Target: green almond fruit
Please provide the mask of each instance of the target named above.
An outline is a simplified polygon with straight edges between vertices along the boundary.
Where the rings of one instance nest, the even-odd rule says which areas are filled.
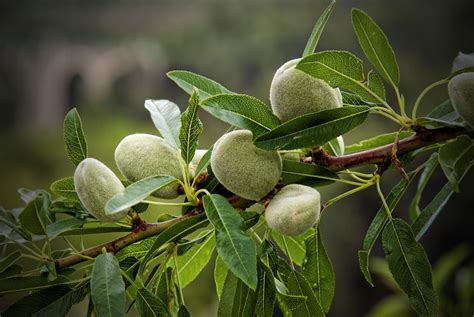
[[[115,161],[117,166],[124,177],[131,182],[135,182],[147,177],[157,175],[165,175],[172,176],[178,179],[183,179],[179,153],[178,150],[171,146],[163,139],[154,135],[137,133],[127,136],[119,143],[115,151]],[[168,185],[154,193],[153,195],[160,198],[171,199],[175,198],[179,195],[177,191],[179,185],[176,181],[175,183]]]
[[[308,186],[297,184],[290,184],[281,189],[270,202],[267,207],[265,213],[265,218],[267,223],[270,228],[281,234],[289,236],[296,236],[302,234],[313,226],[319,221],[321,204],[320,193],[315,189]]]
[[[333,88],[323,80],[314,77],[302,71],[294,68],[299,61],[299,59],[289,60],[276,71],[271,84],[270,93],[270,100],[273,111],[282,121],[287,121],[302,115],[315,112],[342,107],[342,96],[338,88]]]
[[[128,209],[123,210],[111,215],[107,215],[105,212],[105,206],[107,201],[117,194],[123,192],[124,187],[118,177],[105,165],[101,162],[93,158],[85,158],[76,168],[74,176],[74,183],[75,189],[80,200],[83,205],[91,215],[100,220],[110,222],[118,221],[127,215]]]
[[[259,200],[271,191],[279,181],[282,171],[282,163],[281,158],[277,151],[270,151],[257,148],[252,141],[253,134],[247,130],[239,130],[224,134],[214,145],[211,156],[211,167],[218,181],[227,189],[233,193],[249,200]]]

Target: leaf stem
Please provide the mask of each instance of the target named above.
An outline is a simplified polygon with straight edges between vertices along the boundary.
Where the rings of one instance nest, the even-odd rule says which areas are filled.
[[[179,269],[177,261],[177,256],[178,258],[177,251],[177,247],[175,244],[175,246],[173,249],[173,257],[176,275],[177,284],[179,291],[181,300],[183,305],[185,304],[184,299],[183,291],[182,290],[180,278]]]
[[[375,183],[371,182],[362,185],[358,187],[343,193],[327,201],[323,206],[321,213],[325,211],[329,206],[342,199],[348,196],[365,189],[373,185]]]
[[[380,175],[377,175],[376,182],[375,180],[377,191],[377,192],[387,213],[387,215],[390,221],[392,221],[391,211],[389,207],[381,190],[380,185]]]
[[[416,102],[415,102],[412,114],[412,120],[415,121],[416,121],[417,117],[417,111],[421,102],[421,101],[426,94],[432,89],[438,86],[449,82],[449,80],[447,79],[442,79],[427,86],[420,94],[416,100]]]

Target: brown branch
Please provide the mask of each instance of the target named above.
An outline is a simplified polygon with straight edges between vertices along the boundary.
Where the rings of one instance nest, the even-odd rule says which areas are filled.
[[[392,150],[395,145],[389,144],[377,148],[341,156],[333,156],[324,150],[320,150],[313,153],[312,158],[313,163],[326,167],[334,171],[341,171],[346,169],[364,165],[375,164],[391,164],[393,156]],[[397,145],[397,156],[399,156],[432,144],[452,139],[462,134],[467,134],[466,130],[461,128],[447,128],[432,129],[420,128],[416,129],[417,133],[410,137],[400,140]]]
[[[313,153],[312,158],[312,162],[329,168],[334,171],[339,171],[358,166],[370,164],[374,164],[388,166],[392,161],[396,157],[432,144],[452,139],[462,134],[467,134],[466,130],[459,128],[443,128],[430,130],[420,127],[416,129],[417,133],[413,136],[399,141],[396,145],[390,144],[369,150],[341,156],[333,156],[323,150]],[[105,247],[108,252],[115,253],[127,246],[139,241],[158,234],[175,224],[181,221],[198,215],[203,212],[202,203],[199,203],[195,210],[190,213],[168,221],[152,224],[148,224],[138,219],[135,222],[133,231],[122,237],[112,241],[86,249],[77,254],[55,260],[55,265],[57,269],[65,268],[85,261],[89,258],[93,258],[99,255]],[[256,202],[247,200],[229,193],[228,201],[236,208],[244,208],[249,206]],[[281,184],[278,184],[275,189],[277,191],[281,188]],[[275,192],[271,192],[268,196],[269,199]],[[393,152],[394,148],[397,149],[395,155]]]
[[[139,241],[160,233],[166,229],[179,222],[192,217],[196,216],[201,212],[193,212],[167,221],[151,224],[143,222],[127,235],[112,241],[89,248],[84,250],[78,254],[72,255],[62,258],[56,259],[54,262],[57,269],[65,268],[87,260],[88,257],[94,258],[103,252],[101,251],[105,248],[107,252],[115,253],[127,246]]]

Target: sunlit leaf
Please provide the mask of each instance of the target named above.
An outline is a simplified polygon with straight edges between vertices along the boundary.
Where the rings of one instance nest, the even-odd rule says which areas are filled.
[[[151,99],[145,101],[145,107],[150,113],[153,122],[155,126],[160,133],[167,142],[171,145],[178,149],[180,148],[179,132],[181,127],[181,113],[179,107],[174,103],[168,100],[149,100]]]
[[[186,163],[190,163],[193,158],[198,144],[199,138],[201,134],[203,129],[203,125],[199,118],[198,114],[199,110],[199,103],[198,92],[194,91],[191,95],[189,100],[189,104],[187,109],[181,116],[181,128],[179,132],[179,138],[181,146],[181,155]]]
[[[72,162],[77,165],[88,156],[87,143],[83,132],[81,119],[78,112],[76,108],[73,108],[66,114],[63,127],[63,136],[67,155]]]

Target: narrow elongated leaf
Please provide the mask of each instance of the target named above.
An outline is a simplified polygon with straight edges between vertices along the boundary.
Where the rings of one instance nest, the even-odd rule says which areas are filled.
[[[431,156],[419,179],[416,193],[411,202],[409,208],[409,214],[412,221],[413,221],[417,218],[421,211],[419,207],[419,203],[424,190],[430,178],[438,165],[438,154],[434,152]]]
[[[278,265],[278,270],[281,277],[288,290],[288,295],[302,296],[306,297],[306,301],[302,304],[297,307],[293,312],[294,316],[306,316],[311,317],[320,316],[324,316],[324,313],[310,284],[306,278],[300,273],[288,267],[288,265],[283,261],[281,259]]]
[[[304,305],[307,299],[307,296],[290,295],[277,292],[277,298],[278,304],[280,308],[284,314],[284,316],[293,317],[298,317],[295,313],[296,310],[300,307]]]
[[[106,214],[112,214],[131,207],[139,203],[154,192],[172,183],[177,181],[177,179],[171,176],[152,176],[145,178],[138,181],[125,188],[123,192],[116,195],[110,199],[107,203],[105,207]]]
[[[189,317],[191,316],[189,312],[185,306],[183,305],[181,306],[180,307],[178,311],[177,316],[178,317]]]
[[[306,247],[304,242],[306,238],[310,236],[314,231],[308,229],[308,231],[298,236],[285,236],[280,234],[275,231],[272,231],[272,237],[275,241],[279,248],[286,254],[287,250],[285,245],[285,241],[288,248],[289,255],[295,264],[301,266],[305,257],[306,253]]]
[[[217,118],[234,126],[250,130],[256,136],[269,131],[276,127],[280,124],[280,120],[274,115],[268,106],[261,101],[254,97],[238,94],[219,94],[206,99],[201,102],[202,108]]]
[[[321,237],[319,227],[315,233],[308,237],[305,241],[307,257],[307,261],[303,265],[302,273],[310,284],[315,293],[317,299],[325,312],[328,312],[330,308],[334,294],[335,286],[335,277],[331,261],[327,254]]]
[[[240,280],[231,272],[229,272],[226,277],[225,280],[220,298],[220,302],[219,303],[217,316],[221,317],[225,317],[232,316],[233,307],[235,302],[237,286]]]
[[[34,234],[39,235],[47,235],[46,226],[53,222],[52,216],[49,211],[49,196],[45,193],[40,193],[34,199],[30,201],[18,217],[21,224],[23,228]]]
[[[73,108],[66,114],[63,127],[63,135],[66,151],[68,157],[76,166],[83,160],[87,157],[88,153],[86,140],[83,132],[81,119],[78,112],[76,108]]]
[[[189,104],[187,110],[182,114],[181,119],[181,128],[179,134],[179,138],[181,145],[181,155],[186,163],[190,163],[194,156],[203,127],[202,123],[199,118],[198,114],[199,108],[199,100],[197,91],[193,91],[189,100]]]
[[[335,0],[331,0],[331,1],[327,8],[323,12],[316,22],[314,26],[303,53],[303,57],[308,55],[314,53],[321,35],[328,20],[334,8]]]
[[[359,9],[354,8],[352,11],[352,23],[360,44],[364,52],[368,59],[382,76],[394,87],[398,86],[400,79],[399,70],[393,49],[384,33],[380,28],[366,13]]]
[[[442,146],[439,151],[439,161],[444,172],[447,178],[453,187],[453,191],[459,192],[459,182],[467,171],[471,168],[474,163],[474,141],[469,137],[465,135],[461,135],[455,140]]]
[[[327,185],[332,183],[340,177],[335,173],[326,168],[319,166],[295,161],[283,160],[282,179],[284,184],[291,184],[296,183],[312,187],[321,186]]]
[[[72,177],[67,177],[58,180],[52,183],[50,187],[51,191],[56,194],[62,197],[64,197],[70,200],[77,201],[79,201],[79,198],[75,190],[74,183],[74,178]]]
[[[144,105],[146,109],[150,112],[151,117],[154,124],[157,129],[166,141],[171,145],[178,149],[180,148],[179,132],[181,127],[181,113],[179,107],[174,103],[168,100],[146,100]]]
[[[204,208],[209,219],[216,229],[216,237],[218,253],[231,271],[240,279],[254,291],[257,285],[256,250],[254,242],[245,232],[245,224],[242,218],[238,215],[234,209],[223,196],[213,194],[204,197]]]
[[[256,301],[255,310],[256,316],[266,316],[270,317],[273,316],[275,301],[276,303],[276,292],[275,279],[273,274],[269,267],[267,267],[260,259],[257,263],[258,275],[258,284],[256,292]]]
[[[6,317],[25,317],[33,316],[38,317],[42,316],[46,317],[51,316],[65,316],[72,306],[72,305],[81,302],[85,297],[90,289],[86,282],[72,289],[65,285],[60,285],[48,288],[31,294],[23,298],[8,308],[2,315]]]
[[[112,317],[121,316],[125,316],[125,284],[122,278],[119,263],[112,253],[104,253],[96,257],[92,271],[90,284],[92,300],[95,308],[99,316],[108,316]]]
[[[145,264],[155,256],[161,246],[168,242],[176,241],[194,232],[195,231],[208,225],[208,221],[203,213],[199,215],[190,217],[177,223],[160,233],[154,241],[152,246],[148,250],[142,261],[143,264],[140,266],[140,270],[144,270],[146,266]]]
[[[346,154],[372,149],[378,147],[392,143],[393,144],[395,140],[398,133],[400,140],[409,137],[415,134],[410,131],[400,131],[399,133],[397,132],[388,133],[379,135],[375,137],[361,141],[357,143],[346,146],[345,149]]]
[[[330,141],[322,148],[324,149],[330,153],[332,155],[336,156],[340,156],[344,155],[344,140],[342,136],[340,136]]]
[[[135,300],[136,298],[136,305],[141,317],[159,317],[170,316],[167,309],[167,305],[157,296],[145,288],[141,288],[137,290]]]
[[[180,282],[180,286],[183,288],[189,284],[195,279],[208,263],[211,257],[215,247],[215,239],[214,235],[209,235],[209,237],[204,240],[204,242],[197,244],[192,247],[183,255],[177,258],[177,264]]]
[[[255,313],[256,299],[257,301],[256,291],[248,287],[240,278],[237,282],[237,285],[235,293],[234,302],[231,316],[239,317],[240,316],[251,316]]]
[[[431,267],[423,247],[416,241],[410,226],[400,219],[395,219],[389,222],[384,230],[382,240],[388,264],[394,278],[403,291],[407,294],[411,304],[417,313],[421,316],[437,316],[438,304],[436,294],[433,287],[432,278]]]
[[[61,284],[70,284],[75,283],[75,281],[71,281],[65,277],[60,275],[54,281],[49,281],[46,276],[42,276],[14,277],[2,279],[0,285],[0,295],[5,294],[19,292],[25,292],[38,290]]]
[[[74,218],[66,218],[68,219],[63,219],[47,225],[46,229],[49,237],[54,237],[64,233],[73,229],[81,227],[85,222],[85,220]]]
[[[15,250],[15,251],[2,258],[0,262],[0,273],[4,272],[5,270],[14,264],[19,260],[21,255],[21,251],[19,250]]]
[[[329,141],[351,130],[364,122],[368,114],[369,107],[363,107],[348,106],[304,115],[288,121],[274,129],[258,137],[255,142],[255,145],[261,148],[271,150],[288,150],[318,146],[322,146]]]
[[[198,88],[199,95],[199,99],[204,99],[210,96],[219,94],[224,93],[232,93],[227,88],[216,82],[201,75],[196,74],[188,71],[183,71],[178,70],[174,71],[167,72],[167,76],[177,84],[181,88],[191,96],[194,87]]]
[[[377,212],[368,229],[363,242],[363,249],[358,252],[359,264],[361,271],[369,284],[373,286],[372,278],[369,269],[369,259],[370,253],[376,241],[383,230],[388,220],[387,213],[383,205],[382,205]],[[386,199],[387,204],[392,212],[405,192],[408,186],[415,176],[414,172],[408,173],[408,180],[402,179],[392,188]]]
[[[304,58],[297,64],[296,68],[303,71],[316,78],[324,80],[333,87],[339,87],[347,89],[362,97],[366,101],[378,103],[383,103],[383,100],[364,83],[364,73],[362,61],[357,57],[351,53],[344,51],[323,51],[308,56]]]
[[[112,233],[117,232],[129,232],[133,229],[130,226],[130,228],[119,226],[114,226],[106,225],[104,226],[100,225],[102,226],[92,227],[87,227],[79,228],[75,229],[73,228],[63,232],[59,233],[59,236],[86,235],[93,234],[95,234]]]
[[[421,238],[426,232],[441,211],[445,206],[454,192],[451,183],[446,183],[433,199],[420,213],[413,223],[412,226],[413,233],[415,234],[417,240],[421,239]]]
[[[229,271],[227,266],[219,255],[216,258],[214,270],[214,279],[216,288],[216,292],[219,300],[221,299],[221,295],[223,290],[225,281]]]
[[[385,86],[382,80],[378,74],[372,70],[368,72],[368,80],[367,84],[368,88],[374,92],[381,99],[385,101],[386,99],[386,95]]]

